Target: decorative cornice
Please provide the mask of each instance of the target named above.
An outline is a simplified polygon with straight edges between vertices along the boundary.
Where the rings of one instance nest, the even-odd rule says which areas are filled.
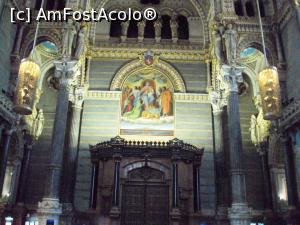
[[[176,102],[184,102],[199,103],[208,104],[210,103],[209,96],[208,94],[185,93],[174,93],[174,98]],[[90,90],[87,94],[85,99],[90,100],[112,100],[119,101],[121,97],[121,91],[103,91]]]
[[[207,51],[203,50],[197,45],[175,45],[171,44],[165,45],[142,45],[138,43],[132,44],[127,43],[117,44],[109,43],[99,47],[93,47],[89,48],[87,52],[87,56],[94,58],[109,58],[132,59],[137,58],[146,51],[150,49],[157,55],[164,59],[169,60],[179,60],[200,61],[204,61],[208,58]]]

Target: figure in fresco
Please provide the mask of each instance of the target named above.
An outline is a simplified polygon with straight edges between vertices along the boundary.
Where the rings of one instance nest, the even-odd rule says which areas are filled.
[[[161,100],[162,114],[163,116],[167,116],[171,115],[172,109],[172,94],[170,90],[169,90],[165,87],[163,87],[161,95]]]
[[[150,108],[148,107],[156,105],[154,103],[156,99],[155,94],[154,88],[153,87],[150,82],[151,81],[147,81],[146,80],[145,85],[141,90],[141,96],[145,110],[149,110],[147,109]]]
[[[140,117],[142,112],[142,103],[141,99],[139,99],[136,104],[134,108],[130,111],[123,114],[125,115],[122,115],[126,118],[131,119],[136,119]]]

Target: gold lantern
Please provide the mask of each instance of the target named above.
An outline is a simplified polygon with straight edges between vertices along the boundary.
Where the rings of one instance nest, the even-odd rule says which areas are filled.
[[[21,62],[19,70],[17,86],[16,91],[15,102],[14,111],[19,114],[24,115],[28,115],[32,114],[33,106],[35,97],[35,93],[37,85],[40,75],[40,67],[37,63],[30,59],[23,59]]]
[[[268,67],[260,72],[258,76],[259,87],[262,100],[262,107],[264,114],[264,119],[267,120],[274,120],[278,119],[281,115],[281,101],[280,88],[278,74],[276,67]]]

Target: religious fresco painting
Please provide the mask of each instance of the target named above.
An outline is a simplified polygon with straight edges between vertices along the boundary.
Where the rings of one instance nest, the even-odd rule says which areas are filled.
[[[174,136],[174,106],[173,89],[172,85],[166,76],[155,71],[140,71],[130,75],[124,83],[123,85],[121,99],[121,111],[120,134],[123,135],[158,136]]]

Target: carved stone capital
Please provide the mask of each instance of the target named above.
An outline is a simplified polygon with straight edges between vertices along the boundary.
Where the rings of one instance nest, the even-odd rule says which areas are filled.
[[[84,100],[85,92],[85,91],[84,87],[80,86],[81,87],[75,87],[73,93],[70,93],[69,98],[69,99],[73,104],[73,108],[75,108],[82,109],[82,105]]]
[[[224,78],[225,80],[229,85],[230,92],[238,92],[238,88],[240,82],[241,84],[243,81],[243,79],[242,72],[244,68],[240,66],[234,65],[231,66],[227,65],[223,65],[222,68],[222,70],[224,74]]]
[[[248,206],[247,204],[241,203],[235,203],[237,204],[232,204],[231,208],[228,209],[228,216],[231,222],[231,225],[249,225],[250,223],[251,214],[251,210]]]
[[[75,76],[75,72],[77,68],[76,64],[77,66],[78,61],[72,60],[66,60],[66,58],[61,59],[63,60],[54,61],[55,71],[55,75],[54,75],[58,80],[58,88],[62,89],[63,88],[67,88],[72,82]]]
[[[221,91],[211,91],[209,97],[210,95],[210,99],[213,110],[213,113],[216,114],[221,113],[223,111],[223,107],[227,105],[227,99],[228,98],[224,97],[224,93]]]

